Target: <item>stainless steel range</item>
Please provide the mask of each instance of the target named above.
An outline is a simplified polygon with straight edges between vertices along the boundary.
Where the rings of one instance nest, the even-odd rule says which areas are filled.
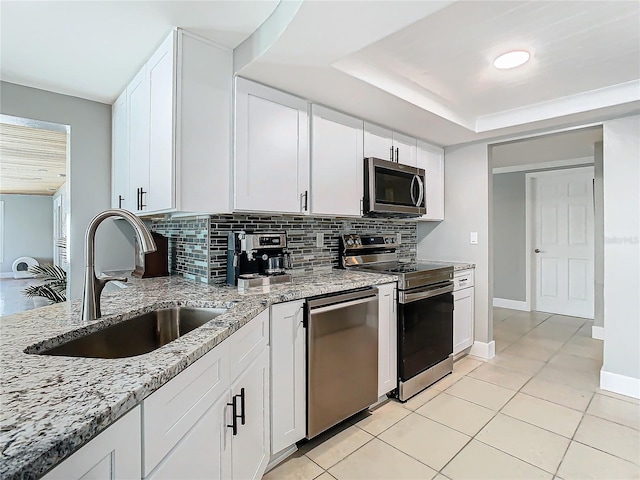
[[[453,371],[453,267],[426,263],[408,263],[399,261],[395,235],[371,235],[345,234],[340,236],[340,265],[345,268],[350,268],[378,273],[392,274],[398,276],[398,383],[397,396],[399,400],[405,401],[439,379]]]

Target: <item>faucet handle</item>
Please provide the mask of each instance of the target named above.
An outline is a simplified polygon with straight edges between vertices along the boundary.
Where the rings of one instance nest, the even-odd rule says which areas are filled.
[[[125,283],[129,282],[127,277],[118,277],[112,276],[102,275],[96,279],[104,286],[107,283],[111,281],[117,281]]]

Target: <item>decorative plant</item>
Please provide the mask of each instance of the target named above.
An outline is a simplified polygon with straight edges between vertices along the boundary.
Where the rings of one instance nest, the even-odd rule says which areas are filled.
[[[35,275],[35,278],[41,279],[44,282],[40,285],[36,285],[26,288],[22,293],[27,297],[43,297],[55,303],[65,302],[66,298],[67,276],[65,271],[58,266],[51,264],[43,264],[45,265],[34,266],[29,268],[29,272]]]

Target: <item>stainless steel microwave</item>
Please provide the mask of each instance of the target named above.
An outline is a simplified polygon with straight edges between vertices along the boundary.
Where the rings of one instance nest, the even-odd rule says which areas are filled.
[[[372,157],[364,159],[364,181],[363,212],[364,216],[379,217],[402,217],[406,218],[423,216],[426,212],[425,189],[425,171],[426,170]]]

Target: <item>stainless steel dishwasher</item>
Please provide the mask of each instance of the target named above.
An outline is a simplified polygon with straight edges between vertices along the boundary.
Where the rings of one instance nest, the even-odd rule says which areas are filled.
[[[312,438],[350,416],[369,407],[377,401],[378,357],[378,294],[375,288],[364,289],[309,299],[306,304],[305,321],[307,329],[307,438]]]

